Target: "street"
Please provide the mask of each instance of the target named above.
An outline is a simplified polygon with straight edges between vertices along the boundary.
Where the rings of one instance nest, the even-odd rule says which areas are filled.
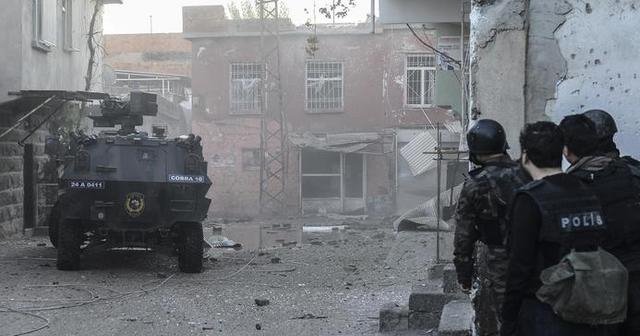
[[[372,219],[362,222],[351,222],[345,230],[304,234],[302,244],[257,252],[215,249],[215,257],[210,253],[203,274],[178,273],[175,257],[144,251],[90,251],[83,255],[83,271],[65,272],[55,269],[56,251],[45,238],[38,237],[0,242],[0,262],[4,271],[0,281],[0,305],[4,311],[0,316],[0,335],[17,335],[46,326],[31,335],[260,335],[374,335],[378,329],[378,310],[386,302],[406,302],[413,284],[425,277],[426,269],[412,269],[390,256],[394,240],[390,223]],[[343,225],[342,221],[325,219],[323,225]],[[265,306],[257,306],[256,300],[269,300]],[[11,312],[6,309],[20,309],[23,313]],[[243,227],[249,223],[234,223]]]

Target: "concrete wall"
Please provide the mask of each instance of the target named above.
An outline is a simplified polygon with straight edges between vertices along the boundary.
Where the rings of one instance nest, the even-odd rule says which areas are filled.
[[[640,5],[634,0],[581,1],[577,0],[497,0],[475,2],[471,15],[472,35],[472,106],[471,117],[494,117],[505,124],[512,147],[517,147],[516,137],[524,123],[542,120],[560,121],[564,116],[595,108],[606,109],[616,118],[620,131],[616,139],[623,153],[640,156],[640,149],[634,144],[639,134],[636,97],[640,94],[640,64],[635,61],[640,51],[640,38],[636,32],[640,21]]]
[[[86,35],[89,29],[89,24],[94,5],[94,1],[73,1],[74,25],[74,42],[76,50],[65,50],[64,43],[64,31],[62,27],[63,18],[59,2],[57,12],[57,36],[56,47],[47,52],[32,46],[33,34],[32,18],[33,14],[32,1],[22,1],[22,25],[23,29],[22,40],[22,76],[21,85],[17,89],[45,90],[49,89],[62,90],[84,90],[89,54]],[[102,51],[98,48],[91,89],[99,92],[102,88],[101,72],[102,66]],[[102,28],[102,17],[100,13],[96,24],[95,31],[100,32]],[[99,33],[96,38],[102,45],[102,38]]]
[[[21,0],[8,0],[3,3],[3,9],[0,13],[0,41],[1,48],[0,53],[0,102],[5,101],[9,99],[7,92],[15,90],[20,87],[22,68],[22,64],[21,60],[22,52],[21,46],[23,29],[21,19],[22,7],[25,1]]]
[[[191,42],[183,38],[182,34],[178,33],[173,33],[169,34],[131,34],[109,35],[104,35],[106,55],[103,62],[116,70],[126,70],[140,72],[146,72],[177,75],[191,77],[191,65],[192,53]]]
[[[385,23],[426,23],[449,22],[456,22],[461,20],[461,5],[459,0],[449,0],[445,1],[441,0],[379,0],[380,20]],[[465,1],[468,9],[468,1]]]

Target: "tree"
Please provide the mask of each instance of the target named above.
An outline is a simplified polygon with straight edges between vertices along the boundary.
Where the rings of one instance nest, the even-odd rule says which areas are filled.
[[[254,7],[251,1],[249,0],[244,0],[241,2],[242,14],[243,19],[253,19],[257,18],[256,13],[254,9]]]
[[[231,19],[237,20],[242,19],[241,13],[235,1],[232,1],[227,4],[227,9],[229,13]]]
[[[356,6],[356,0],[331,0],[323,6],[318,9],[318,12],[326,17],[326,18],[335,20],[335,18],[342,18],[346,17],[351,9]]]

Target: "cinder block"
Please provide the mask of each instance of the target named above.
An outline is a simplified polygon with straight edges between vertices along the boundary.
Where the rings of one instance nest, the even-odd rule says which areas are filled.
[[[408,326],[409,310],[407,306],[401,306],[395,303],[387,303],[380,308],[379,319],[379,331],[383,332],[390,331],[394,331],[407,330]]]
[[[409,313],[408,326],[410,330],[423,330],[434,329],[438,327],[439,319],[440,321],[441,310],[435,310],[433,311],[410,311]]]
[[[468,300],[456,300],[448,303],[444,306],[438,329],[438,336],[471,336],[472,332],[474,312],[471,302]]]
[[[457,274],[455,268],[453,264],[449,264],[444,267],[442,281],[442,285],[444,293],[461,293],[458,284],[457,278]]]
[[[436,310],[441,311],[445,304],[452,300],[459,299],[463,299],[464,295],[448,293],[444,293],[441,291],[419,285],[417,285],[412,287],[412,291],[409,298],[409,309],[413,311],[430,312]]]
[[[443,275],[445,264],[434,264],[429,268],[428,272],[428,276],[429,280],[438,280],[443,278]]]

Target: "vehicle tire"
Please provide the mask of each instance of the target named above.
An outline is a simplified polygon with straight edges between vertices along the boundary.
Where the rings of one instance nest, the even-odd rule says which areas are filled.
[[[83,243],[83,229],[80,221],[65,220],[63,223],[59,223],[58,227],[57,256],[57,268],[60,270],[77,270],[80,266],[80,259],[81,247]]]
[[[179,245],[178,262],[180,270],[185,273],[198,273],[202,272],[203,264],[203,237],[202,224],[195,222],[181,223],[179,227]]]
[[[58,230],[60,217],[59,208],[59,204],[60,203],[56,202],[49,215],[47,220],[48,230],[50,241],[54,247],[57,247],[58,237]]]

